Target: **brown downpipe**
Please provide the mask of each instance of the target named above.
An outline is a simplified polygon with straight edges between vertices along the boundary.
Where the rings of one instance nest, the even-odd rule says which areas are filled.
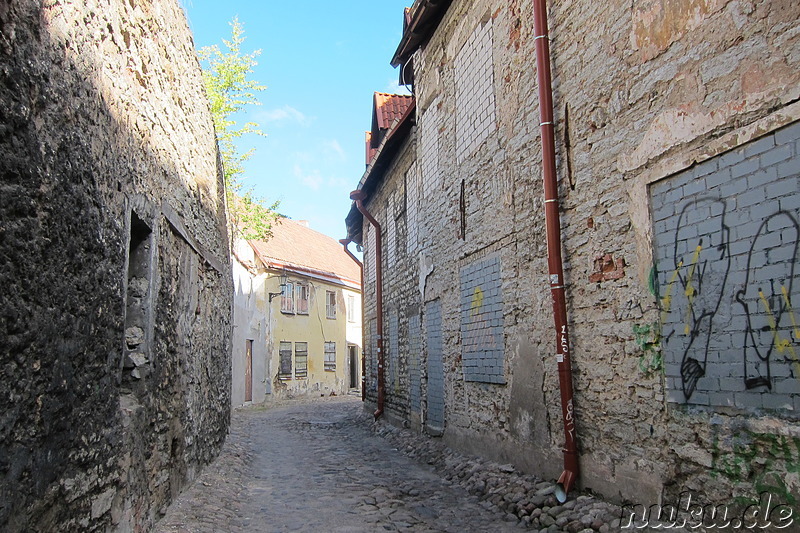
[[[376,271],[376,293],[377,331],[376,345],[378,362],[377,407],[373,417],[377,420],[384,413],[384,397],[385,393],[383,341],[382,335],[383,331],[382,274],[381,260],[382,262],[381,245],[381,226],[377,221],[367,210],[362,203],[366,196],[362,190],[357,190],[350,193],[350,197],[355,203],[357,208],[368,221],[374,226],[376,235],[375,259]]]
[[[342,244],[345,252],[350,258],[354,260],[359,267],[360,271],[360,285],[363,297],[364,278],[363,263],[349,250],[348,246],[352,241],[348,238],[339,240],[340,244]],[[361,371],[362,375],[361,384],[361,395],[362,403],[366,398],[366,384],[365,367],[364,350],[362,348],[361,359]],[[364,321],[364,307],[362,303],[362,347],[366,345],[365,344],[363,325]]]
[[[555,163],[555,149],[553,115],[553,102],[546,0],[534,0],[534,26],[540,111],[545,209],[548,261],[556,338],[556,351],[565,435],[564,458],[564,470],[556,485],[556,497],[561,502],[566,501],[567,495],[574,485],[579,474],[573,404],[573,390],[568,329],[562,259],[557,177]]]

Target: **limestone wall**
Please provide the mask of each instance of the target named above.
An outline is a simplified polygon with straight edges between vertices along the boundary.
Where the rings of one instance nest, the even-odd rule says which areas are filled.
[[[218,155],[198,64],[184,14],[176,1],[123,1],[47,2],[21,0],[0,5],[0,159],[3,175],[0,193],[0,414],[0,529],[7,531],[147,531],[178,491],[219,451],[227,431],[230,397],[230,331],[231,283],[224,198]]]

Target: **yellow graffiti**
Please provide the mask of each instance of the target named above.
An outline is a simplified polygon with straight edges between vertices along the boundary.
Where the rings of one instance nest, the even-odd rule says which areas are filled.
[[[783,339],[778,330],[778,326],[771,308],[767,299],[763,292],[759,290],[759,297],[764,307],[768,322],[773,335],[774,346],[779,354],[784,354],[787,350],[792,359],[796,378],[800,380],[800,360],[797,355],[791,339]],[[786,289],[782,286],[782,290],[793,325],[797,323],[790,305]],[[795,336],[798,334],[795,326]]]
[[[666,320],[666,316],[669,312],[671,308],[672,296],[672,290],[675,283],[678,277],[680,268],[684,265],[682,260],[674,271],[666,288],[664,297],[661,299],[662,305],[662,325]]]
[[[800,329],[797,322],[795,315],[790,302],[789,297],[788,291],[786,287],[782,286],[781,288],[784,301],[785,301],[787,308],[791,321],[795,340],[800,340]]]
[[[484,297],[483,292],[480,287],[475,287],[474,292],[472,299],[471,306],[471,316],[474,316],[479,313],[483,303]]]
[[[691,330],[689,322],[690,318],[692,315],[694,298],[696,294],[696,290],[693,285],[693,280],[700,254],[703,246],[699,245],[696,248],[692,258],[692,262],[689,269],[686,286],[685,293],[688,303],[688,311],[685,318],[687,319],[684,332],[688,336]]]

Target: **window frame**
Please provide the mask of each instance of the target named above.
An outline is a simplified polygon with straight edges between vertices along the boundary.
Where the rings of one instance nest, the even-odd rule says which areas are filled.
[[[308,342],[302,341],[298,341],[294,343],[294,357],[295,361],[294,374],[295,379],[307,379],[308,375]],[[300,349],[300,345],[304,345],[304,349]]]
[[[336,342],[332,341],[324,341],[324,371],[335,372],[336,370]],[[329,357],[332,353],[332,362]]]
[[[326,318],[334,320],[338,317],[336,315],[337,307],[337,295],[336,291],[326,290]]]
[[[305,315],[309,315],[310,299],[310,287],[308,283],[298,282],[295,285],[295,297],[294,306],[296,314]],[[304,297],[300,296],[304,293]]]
[[[278,378],[281,380],[291,380],[293,367],[292,362],[292,341],[280,341],[279,346],[279,369]],[[288,365],[288,372],[286,372],[287,367],[284,365]],[[288,358],[284,357],[288,354]],[[286,348],[287,344],[289,348]]]
[[[295,283],[291,281],[287,281],[286,285],[282,287],[281,292],[281,312],[287,314],[295,314],[294,295],[294,289]]]
[[[355,303],[356,299],[354,294],[347,294],[347,321],[350,323],[356,323]]]

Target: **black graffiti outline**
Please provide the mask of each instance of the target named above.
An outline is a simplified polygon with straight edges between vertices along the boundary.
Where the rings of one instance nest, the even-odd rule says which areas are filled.
[[[690,319],[687,325],[689,329],[689,339],[682,356],[680,371],[684,396],[688,402],[696,388],[697,383],[705,374],[709,351],[709,346],[713,329],[712,325],[714,317],[719,309],[727,282],[731,261],[729,250],[730,229],[725,222],[727,206],[725,201],[716,197],[704,196],[686,203],[681,210],[676,226],[673,253],[675,272],[685,295],[689,283],[696,283],[696,294],[704,294],[704,279],[713,272],[709,269],[709,259],[700,260],[703,249],[698,250],[696,261],[691,266],[690,275],[685,275],[683,262],[679,257],[678,252],[682,228],[695,225],[684,222],[689,209],[697,210],[702,204],[717,205],[721,207],[720,224],[720,242],[704,250],[717,250],[720,255],[715,261],[726,260],[722,282],[716,285],[719,291],[715,300],[713,293],[711,300],[713,304],[712,308],[689,306]],[[702,363],[697,359],[689,355],[698,339],[703,343],[702,351],[703,359]],[[711,238],[711,234],[697,236],[698,247],[702,247],[704,237]],[[665,339],[667,343],[674,333],[674,329]]]
[[[755,250],[760,237],[769,235],[768,224],[779,215],[788,218],[795,231],[794,247],[788,269],[788,295],[792,294],[795,266],[795,262],[800,244],[800,224],[789,211],[780,210],[762,221],[761,225],[753,238],[748,254],[745,282],[743,288],[736,292],[735,299],[744,309],[747,322],[747,327],[744,333],[743,354],[744,375],[745,386],[748,390],[764,386],[772,391],[772,385],[770,361],[773,351],[776,347],[775,341],[771,340],[765,354],[759,349],[764,343],[757,341],[757,334],[764,328],[754,328],[753,323],[755,316],[771,312],[774,317],[775,324],[779,325],[783,317],[790,308],[789,304],[784,301],[782,293],[775,290],[775,279],[768,280],[771,288],[771,294],[767,299],[769,311],[761,311],[756,303],[756,309],[751,310],[745,297],[750,284],[750,276],[753,269],[759,265],[752,265],[754,254],[763,250]],[[765,364],[767,374],[748,378],[748,339],[752,344],[752,348],[755,352],[756,357]],[[776,298],[779,303],[777,309],[773,304]],[[758,290],[762,294],[763,290],[759,285]],[[787,246],[782,243],[780,247]],[[773,249],[778,247],[765,248]]]

